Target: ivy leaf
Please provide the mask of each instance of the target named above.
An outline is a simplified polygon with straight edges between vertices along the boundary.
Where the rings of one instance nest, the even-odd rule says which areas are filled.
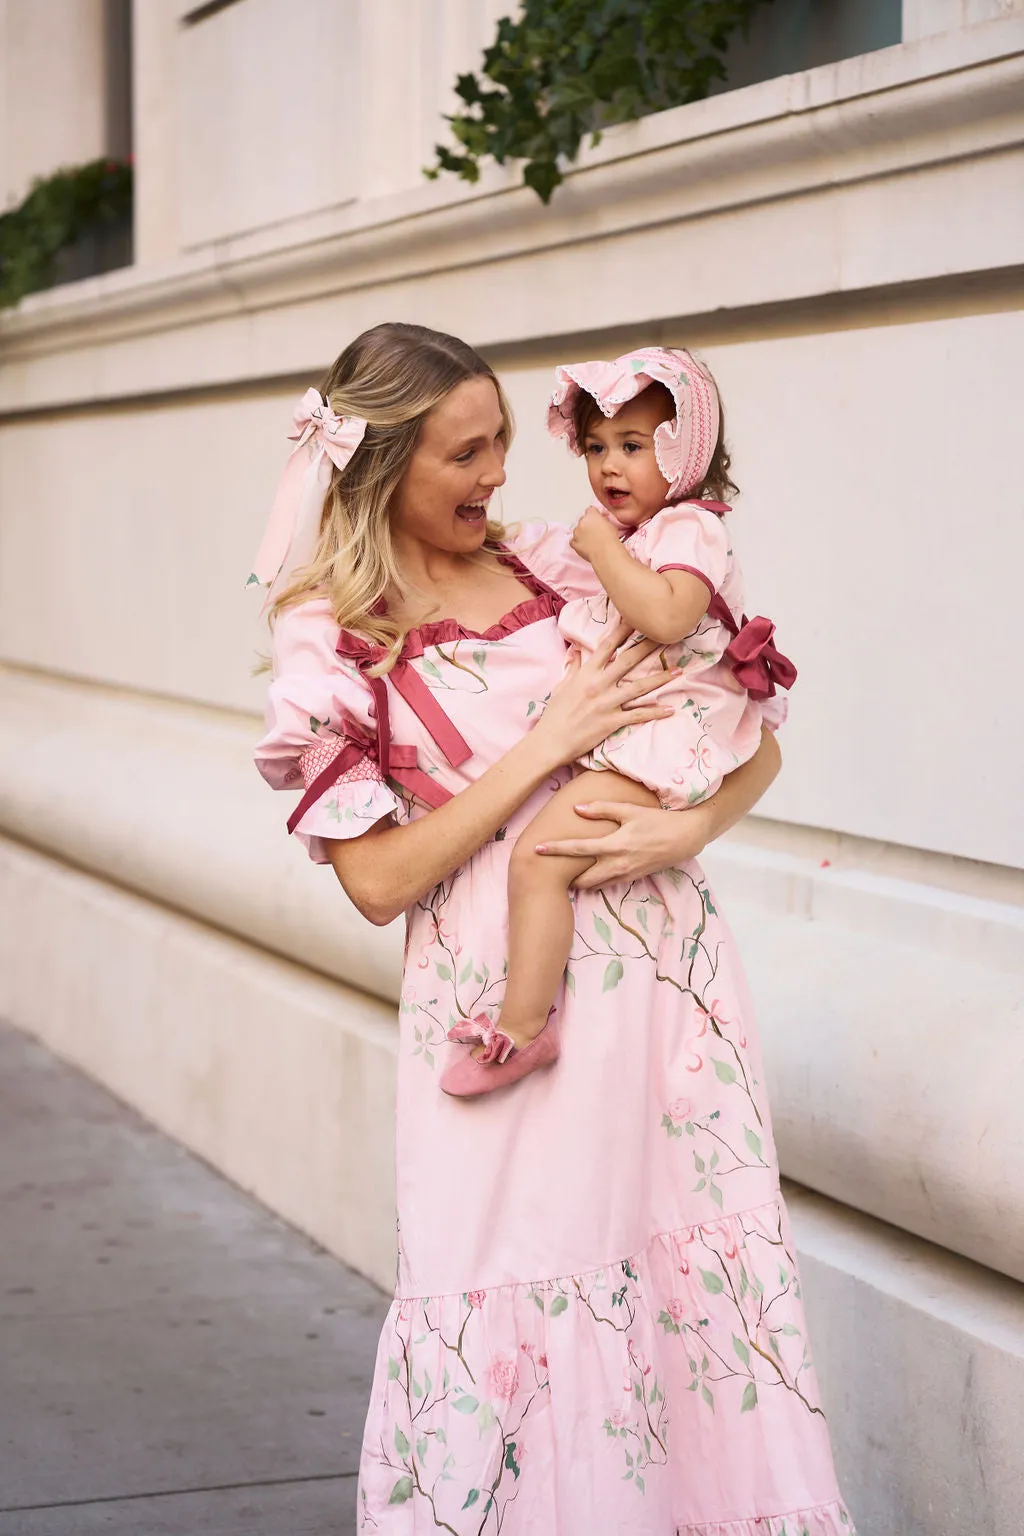
[[[749,1127],[744,1126],[744,1134],[747,1145],[757,1158],[762,1159],[762,1145],[760,1137]]]
[[[746,1385],[743,1395],[741,1405],[741,1413],[753,1410],[757,1405],[758,1400],[756,1383],[752,1381]]]
[[[397,1380],[400,1372],[399,1363],[395,1357],[389,1357],[388,1361],[387,1374],[388,1380]]]
[[[550,1310],[550,1317],[557,1317],[567,1310],[568,1306],[568,1298],[564,1295],[560,1294],[555,1296],[551,1303]]]
[[[611,934],[609,926],[599,915],[594,914],[594,927],[599,936],[606,944],[610,944]]]
[[[390,1506],[404,1503],[412,1497],[414,1489],[414,1483],[411,1476],[406,1475],[402,1477],[395,1483],[388,1501]]]
[[[408,1439],[400,1427],[396,1426],[394,1437],[395,1447],[397,1452],[400,1457],[404,1457],[409,1454],[410,1444]]]
[[[724,1282],[721,1276],[715,1272],[701,1269],[700,1272],[705,1289],[711,1294],[716,1295],[722,1293],[724,1289]]]
[[[463,1510],[470,1508],[478,1501],[481,1491],[477,1488],[471,1488],[468,1493],[465,1501],[462,1507]]]
[[[750,1354],[747,1346],[737,1335],[733,1334],[732,1337],[733,1346],[736,1354],[743,1364],[749,1366],[750,1362]]]
[[[456,1412],[467,1415],[477,1412],[478,1400],[472,1396],[467,1394],[457,1397],[453,1405]]]
[[[722,1062],[712,1058],[713,1064],[717,1078],[724,1084],[729,1085],[736,1083],[737,1079],[737,1074],[736,1070],[730,1063]]]

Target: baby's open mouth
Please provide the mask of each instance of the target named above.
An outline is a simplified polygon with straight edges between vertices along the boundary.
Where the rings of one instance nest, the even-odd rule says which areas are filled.
[[[629,498],[630,493],[626,490],[615,488],[606,488],[604,494],[609,505],[613,507],[621,504]]]

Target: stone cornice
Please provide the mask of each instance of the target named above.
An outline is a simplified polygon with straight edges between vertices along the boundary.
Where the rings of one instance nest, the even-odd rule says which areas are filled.
[[[680,241],[734,216],[736,239],[793,241],[795,230],[779,231],[778,205],[854,193],[866,185],[1019,151],[1024,140],[1024,18],[1012,18],[777,79],[653,116],[610,133],[597,149],[585,151],[549,210],[496,167],[473,189],[448,181],[371,203],[361,202],[185,255],[171,267],[130,269],[36,296],[0,320],[0,410],[259,377],[320,365],[331,348],[297,341],[290,356],[242,334],[253,317],[332,300],[334,315],[347,298],[356,316],[368,290],[401,302],[413,283],[430,312],[432,293],[463,274],[496,286],[529,269],[530,303],[495,303],[467,331],[478,346],[498,346],[554,332],[541,302],[544,288],[582,247],[589,253],[669,229]],[[737,286],[717,272],[721,308],[775,303],[1012,264],[1012,252],[981,230],[970,255],[959,251],[951,264],[928,236],[868,274],[839,247],[822,263],[787,260],[782,281],[776,269],[759,284],[753,261]],[[613,291],[602,293],[600,329],[667,315],[661,294],[649,316]],[[63,375],[55,355],[104,348],[104,363]],[[182,368],[183,348],[196,357],[213,334],[218,354]],[[697,313],[708,306],[677,297],[674,314]],[[580,311],[567,315],[563,329],[582,329]],[[709,260],[703,233],[694,261]]]

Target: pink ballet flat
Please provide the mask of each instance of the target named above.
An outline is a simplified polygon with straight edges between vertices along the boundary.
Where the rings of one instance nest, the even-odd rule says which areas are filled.
[[[503,1032],[492,1029],[492,1033],[510,1045],[511,1049],[487,1059],[486,1053],[478,1059],[466,1053],[449,1066],[440,1078],[440,1088],[451,1096],[468,1098],[483,1095],[514,1084],[535,1070],[553,1064],[560,1055],[559,1035],[553,1012],[542,1031],[525,1047],[517,1049]]]

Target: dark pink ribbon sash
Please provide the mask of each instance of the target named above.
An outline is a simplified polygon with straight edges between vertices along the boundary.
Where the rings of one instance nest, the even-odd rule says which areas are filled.
[[[366,756],[379,760],[377,743],[367,737],[352,737],[309,785],[287,822],[287,831],[292,834],[310,808],[351,768]],[[434,809],[453,797],[450,792],[418,767],[416,748],[391,743],[389,754],[389,776]]]
[[[308,787],[286,823],[292,833],[313,804],[362,758],[369,756],[377,761],[383,779],[391,778],[433,809],[452,799],[452,793],[419,767],[416,747],[392,741],[386,677],[367,675],[368,668],[383,658],[385,651],[342,629],[336,648],[338,654],[355,662],[372,693],[376,723],[375,739],[371,739],[354,721],[346,721],[346,744]],[[458,767],[472,757],[472,751],[420,676],[405,659],[401,657],[389,674],[391,681],[416,715],[451,766]]]
[[[472,750],[450,720],[417,671],[405,659],[400,659],[389,674],[394,686],[413,710],[451,766],[459,767],[473,756]],[[384,685],[384,677],[373,680]]]
[[[709,605],[708,616],[724,625],[733,638],[723,657],[731,664],[735,676],[756,702],[775,696],[776,686],[788,689],[792,687],[798,676],[797,669],[790,659],[778,650],[774,642],[775,624],[764,616],[757,616],[752,619],[743,616],[741,625],[737,625],[730,609],[721,594],[716,594]]]

